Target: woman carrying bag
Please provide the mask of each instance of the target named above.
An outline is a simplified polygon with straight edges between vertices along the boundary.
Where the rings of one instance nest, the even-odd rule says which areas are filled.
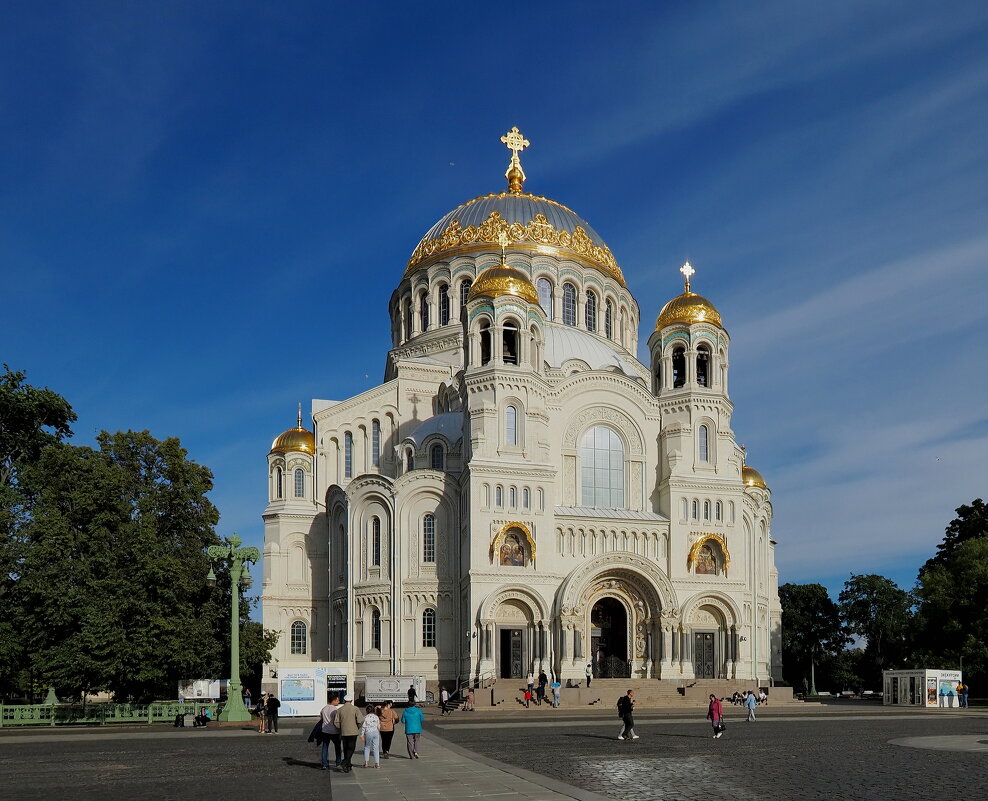
[[[720,738],[726,728],[723,717],[722,703],[714,694],[710,694],[707,717],[711,722],[713,729],[713,738]]]

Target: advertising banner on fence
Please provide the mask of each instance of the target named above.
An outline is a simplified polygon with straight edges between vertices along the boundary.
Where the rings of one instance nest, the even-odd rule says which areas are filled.
[[[350,691],[349,683],[351,678],[347,671],[348,663],[330,663],[311,667],[283,668],[279,669],[278,678],[279,686],[278,697],[281,702],[280,715],[288,717],[297,716],[317,716],[327,701],[327,691],[331,690],[341,693]]]
[[[194,679],[194,680],[181,680],[178,685],[178,697],[180,701],[213,700],[218,700],[226,695],[228,680],[224,679]]]

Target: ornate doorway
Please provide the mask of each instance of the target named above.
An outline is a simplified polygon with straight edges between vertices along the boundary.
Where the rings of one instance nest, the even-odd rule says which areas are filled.
[[[499,668],[499,678],[519,679],[524,678],[523,667],[524,663],[523,652],[523,631],[519,629],[507,629],[501,628],[499,632],[500,641],[499,646],[500,663]]]
[[[631,666],[628,645],[628,616],[624,605],[615,597],[603,597],[595,603],[591,611],[591,659],[593,666],[594,676],[600,678],[625,678],[631,676]]]
[[[715,669],[715,632],[694,632],[694,671],[696,679],[711,679],[716,678]]]

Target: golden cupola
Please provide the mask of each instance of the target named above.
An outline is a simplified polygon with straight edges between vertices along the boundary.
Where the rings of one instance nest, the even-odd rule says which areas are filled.
[[[537,290],[528,278],[521,270],[503,263],[483,270],[471,286],[468,296],[468,301],[483,297],[492,299],[501,296],[508,295],[516,297],[537,305],[539,301]]]
[[[723,327],[720,313],[709,300],[691,291],[690,286],[690,277],[695,271],[687,261],[681,270],[685,277],[685,289],[683,293],[665,304],[658,316],[656,323],[656,330],[675,324],[684,324],[688,325],[703,322],[710,323],[719,327]]]
[[[284,432],[273,441],[270,453],[277,453],[302,452],[314,455],[315,451],[315,441],[313,433],[304,428],[302,424],[301,404],[299,404],[297,426]]]
[[[768,489],[765,479],[759,471],[752,467],[746,465],[742,467],[741,477],[743,484],[747,487],[758,487],[764,489]]]

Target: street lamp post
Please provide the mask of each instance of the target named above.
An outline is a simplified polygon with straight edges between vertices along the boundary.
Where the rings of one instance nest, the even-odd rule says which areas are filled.
[[[246,590],[252,583],[247,564],[259,561],[261,552],[255,547],[241,547],[242,541],[235,533],[227,540],[227,544],[208,546],[207,553],[210,561],[220,564],[226,562],[229,566],[231,581],[231,622],[230,653],[231,664],[226,703],[217,718],[221,721],[244,722],[251,720],[251,716],[243,701],[240,674],[239,620],[240,614],[239,600],[241,584]],[[211,565],[206,583],[215,587],[216,577]]]

